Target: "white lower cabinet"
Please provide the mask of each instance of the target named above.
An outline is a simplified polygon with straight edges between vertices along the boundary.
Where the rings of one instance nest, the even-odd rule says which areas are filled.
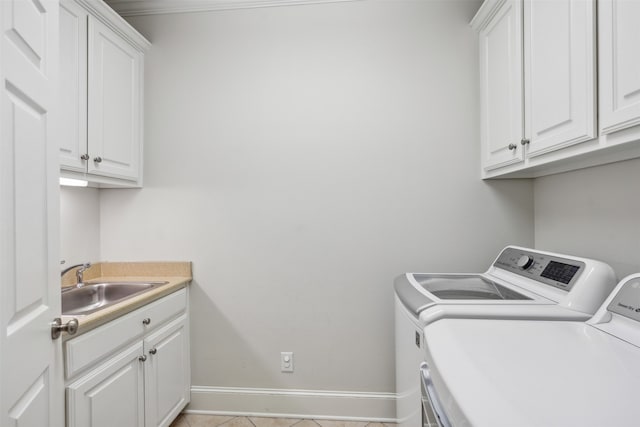
[[[144,427],[144,405],[145,395],[143,365],[139,360],[143,351],[142,343],[138,342],[115,356],[95,370],[84,376],[67,388],[67,425],[77,427],[112,427],[117,426]]]
[[[66,342],[64,347],[65,351],[66,394],[67,406],[67,427],[168,427],[190,400],[190,388],[189,319],[186,288],[171,294]]]
[[[179,318],[154,333],[144,340],[144,348],[147,359],[145,363],[145,427],[162,427],[170,425],[189,401],[190,391],[190,384],[185,379],[190,377],[189,344],[189,334],[186,314]]]

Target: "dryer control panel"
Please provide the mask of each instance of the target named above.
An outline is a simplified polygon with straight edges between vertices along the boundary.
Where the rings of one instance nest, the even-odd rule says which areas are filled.
[[[533,251],[527,251],[511,247],[507,247],[499,256],[494,263],[493,266],[531,279],[565,291],[570,291],[585,267],[584,262],[549,255]]]
[[[640,322],[640,278],[635,278],[625,283],[619,290],[607,308],[610,311]]]

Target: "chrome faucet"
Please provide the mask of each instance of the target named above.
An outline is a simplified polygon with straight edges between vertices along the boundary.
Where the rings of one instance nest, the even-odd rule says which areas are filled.
[[[61,271],[61,277],[65,275],[64,274],[73,269],[79,267],[75,273],[76,275],[77,282],[76,287],[80,287],[84,285],[83,276],[84,271],[85,271],[92,266],[92,264],[88,262],[87,263],[83,263],[74,265],[67,268]]]

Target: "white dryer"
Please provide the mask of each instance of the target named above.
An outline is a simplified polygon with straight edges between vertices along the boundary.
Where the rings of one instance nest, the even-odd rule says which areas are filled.
[[[419,427],[431,420],[421,409],[421,386],[419,367],[424,360],[426,347],[423,332],[424,327],[441,319],[512,319],[582,321],[589,319],[611,292],[616,283],[615,273],[607,264],[593,260],[514,246],[507,246],[484,274],[443,274],[407,273],[395,278],[395,314],[397,418],[402,427]]]
[[[441,426],[510,427],[560,427],[571,426],[600,427],[605,426],[628,427],[640,425],[640,408],[637,391],[640,380],[640,273],[624,278],[593,317],[588,322],[569,322],[486,319],[482,320],[446,319],[426,326],[424,333],[429,345],[426,351],[426,361],[421,368],[427,409],[435,409]]]

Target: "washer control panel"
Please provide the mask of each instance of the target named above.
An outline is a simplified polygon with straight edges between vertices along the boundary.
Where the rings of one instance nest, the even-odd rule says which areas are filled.
[[[636,278],[630,280],[623,285],[617,293],[607,308],[607,310],[621,315],[627,317],[636,321],[640,321],[640,278]]]
[[[503,269],[565,291],[571,290],[581,273],[586,268],[584,262],[549,255],[536,252],[507,247],[499,256],[492,266]]]

